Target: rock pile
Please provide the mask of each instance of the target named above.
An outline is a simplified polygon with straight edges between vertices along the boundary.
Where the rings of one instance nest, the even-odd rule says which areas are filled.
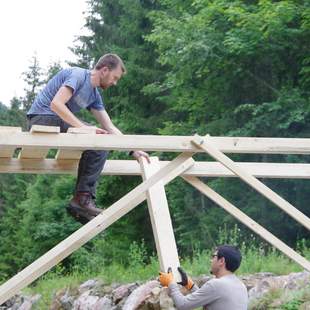
[[[173,302],[168,295],[168,290],[161,287],[157,280],[152,280],[145,283],[116,284],[108,285],[99,280],[88,280],[77,288],[68,288],[60,290],[55,296],[49,309],[54,310],[132,310],[171,310],[175,309]],[[241,277],[248,289],[250,301],[261,298],[266,293],[270,290],[278,288],[286,290],[299,290],[310,283],[310,273],[305,271],[282,276],[276,276],[270,273],[262,273]],[[16,295],[0,307],[0,310],[31,310],[41,297],[38,295],[30,297],[20,295]],[[210,277],[201,277],[193,279],[200,286],[207,281]]]

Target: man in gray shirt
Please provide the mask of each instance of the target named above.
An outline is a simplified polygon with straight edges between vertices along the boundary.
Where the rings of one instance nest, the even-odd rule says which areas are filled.
[[[212,255],[211,262],[211,272],[215,277],[207,282],[200,288],[197,287],[181,268],[179,268],[182,277],[182,281],[178,283],[190,290],[189,294],[185,296],[181,293],[177,284],[174,280],[171,272],[165,273],[160,273],[159,279],[162,285],[169,287],[169,292],[177,308],[181,310],[188,310],[203,306],[204,309],[213,310],[246,310],[248,303],[248,296],[246,287],[238,278],[234,273],[239,267],[242,259],[240,251],[236,247],[228,245],[223,245],[217,247]]]

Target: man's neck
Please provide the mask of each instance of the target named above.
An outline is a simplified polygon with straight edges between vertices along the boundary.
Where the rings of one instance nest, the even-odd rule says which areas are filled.
[[[100,81],[98,73],[98,71],[94,69],[92,71],[91,69],[90,80],[91,84],[94,88],[99,86],[99,81]]]
[[[216,275],[215,274],[216,278],[220,278],[224,276],[230,275],[234,274],[232,272],[226,269],[221,269],[223,270],[219,270],[219,271]]]

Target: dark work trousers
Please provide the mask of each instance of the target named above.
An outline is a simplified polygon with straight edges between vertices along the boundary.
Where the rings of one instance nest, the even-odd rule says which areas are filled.
[[[107,151],[85,150],[82,154],[79,164],[75,192],[90,192],[95,199],[97,181],[99,178],[107,158],[108,153]],[[71,126],[65,122],[59,117],[55,115],[33,115],[28,117],[28,129],[29,131],[32,125],[59,126],[61,132],[67,132],[68,128]]]

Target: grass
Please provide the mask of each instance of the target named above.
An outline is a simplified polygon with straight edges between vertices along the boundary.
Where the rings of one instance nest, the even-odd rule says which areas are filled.
[[[108,285],[112,283],[120,283],[143,282],[158,277],[159,266],[157,257],[148,257],[143,240],[140,244],[133,242],[129,247],[127,261],[127,265],[114,262],[108,264],[104,257],[108,250],[99,242],[94,252],[89,253],[82,248],[73,254],[77,256],[76,265],[69,274],[60,264],[40,278],[31,286],[24,291],[28,295],[40,294],[42,297],[37,305],[37,309],[48,309],[52,299],[59,290],[67,288],[75,288],[88,279],[98,279]],[[245,239],[241,234],[237,226],[233,230],[224,228],[219,231],[219,239],[216,244],[238,244],[243,255],[243,259],[237,275],[247,275],[262,272],[269,272],[280,275],[303,271],[301,267],[278,251],[270,247],[265,243],[256,239],[253,235]],[[211,255],[213,251],[211,249],[207,251],[196,251],[193,257],[189,258],[180,258],[181,265],[191,277],[195,277],[203,275],[209,275],[210,261]],[[271,291],[254,309],[270,309],[265,306],[270,304],[272,300],[281,297],[281,292]],[[301,240],[297,245],[297,250],[310,261],[310,249],[305,240]],[[293,310],[294,303],[298,305],[300,296],[294,296],[287,300],[287,308],[280,309]],[[308,292],[304,292],[305,296],[309,296],[310,301],[310,287]],[[246,243],[241,240],[247,240]]]
[[[108,285],[112,283],[122,283],[141,282],[157,278],[159,269],[157,258],[151,258],[151,263],[146,265],[141,262],[141,258],[137,254],[136,260],[132,260],[129,266],[117,264],[111,264],[103,267],[97,271],[85,269],[75,271],[70,274],[63,275],[63,269],[58,266],[43,276],[32,286],[26,289],[24,293],[32,295],[37,294],[43,295],[38,304],[38,309],[48,309],[52,299],[59,290],[66,288],[71,288],[78,287],[80,284],[89,279],[99,279]],[[302,271],[302,268],[276,251],[271,251],[265,255],[261,255],[260,250],[249,249],[246,252],[241,266],[237,274],[242,275],[251,274],[259,272],[270,272],[279,275]],[[192,277],[209,274],[209,264],[211,252],[205,251],[197,253],[192,259],[186,258],[181,260],[181,265]],[[270,305],[274,299],[280,298],[281,292],[273,291],[262,299],[255,309],[268,309],[265,305]],[[291,310],[296,308],[289,308],[295,301],[289,301],[286,309]],[[310,259],[310,248],[306,256]]]

